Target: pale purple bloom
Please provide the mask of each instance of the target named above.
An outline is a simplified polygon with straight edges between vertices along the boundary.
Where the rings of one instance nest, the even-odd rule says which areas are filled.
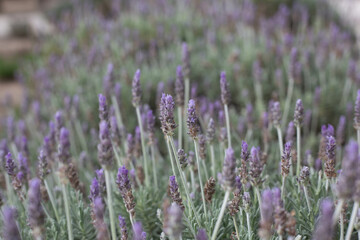
[[[44,225],[45,223],[45,213],[41,203],[41,193],[40,188],[41,182],[39,179],[35,178],[30,181],[29,189],[28,194],[28,218],[30,225],[31,226],[33,230],[38,229],[40,230]]]
[[[299,98],[296,103],[294,115],[294,122],[295,126],[299,127],[300,126],[302,125],[304,116],[304,108],[302,102],[301,98],[300,100]]]
[[[196,237],[196,240],[208,240],[208,237],[206,231],[203,229],[199,229]]]
[[[90,186],[90,193],[89,200],[93,202],[96,198],[100,196],[100,190],[98,180],[95,178],[94,177]]]
[[[270,117],[273,124],[276,127],[280,126],[281,122],[281,116],[280,103],[278,102],[273,102],[270,106]]]
[[[225,152],[225,156],[222,173],[222,186],[223,186],[225,190],[231,190],[235,187],[236,183],[236,161],[233,149],[232,148],[228,148]]]
[[[125,218],[119,215],[118,217],[120,229],[121,235],[121,239],[126,239],[128,238],[128,234]]]
[[[190,99],[188,105],[188,115],[187,122],[188,132],[191,137],[195,139],[197,137],[198,133],[200,130],[199,121],[197,116],[196,111],[195,101],[192,99]]]
[[[131,184],[129,179],[129,175],[128,171],[125,166],[123,166],[119,168],[118,171],[116,182],[119,188],[121,194],[124,195],[126,192],[131,191]]]
[[[20,233],[16,222],[17,212],[15,208],[6,207],[3,211],[3,233],[2,238],[3,236],[4,240],[21,240]]]
[[[106,100],[106,97],[104,95],[100,94],[99,95],[99,117],[101,121],[108,121],[109,111],[108,113],[108,108]]]
[[[168,217],[167,218],[165,223],[163,224],[165,225],[164,232],[172,238],[174,239],[178,239],[181,235],[181,233],[183,228],[182,223],[182,219],[183,211],[180,206],[179,207],[176,203],[172,203],[170,207],[167,210]]]
[[[252,185],[257,186],[262,183],[261,175],[263,168],[262,163],[261,163],[258,149],[254,147],[252,147],[251,151],[251,155],[249,163],[249,175]]]
[[[136,107],[140,105],[142,90],[141,92],[140,80],[140,76],[141,74],[140,69],[137,69],[134,75],[134,77],[132,83],[132,103],[134,107]]]
[[[360,129],[360,88],[357,92],[357,95],[355,103],[354,112],[354,126],[356,129]]]
[[[146,240],[146,234],[143,229],[141,222],[135,222],[133,228],[133,240]]]
[[[316,224],[315,230],[312,237],[313,240],[326,240],[333,239],[334,228],[334,224],[332,222],[333,212],[334,214],[333,204],[331,200],[329,199],[325,199],[321,201],[320,210],[320,216]]]
[[[176,126],[176,124],[174,118],[174,106],[175,104],[171,95],[167,95],[163,93],[161,98],[160,105],[160,114],[159,118],[161,123],[161,128],[164,134],[167,135],[173,135],[173,131],[175,130]]]
[[[220,80],[221,96],[222,103],[225,105],[228,105],[230,101],[230,94],[229,87],[228,83],[226,79],[226,74],[225,72],[221,72],[220,76]]]
[[[184,88],[184,80],[182,72],[182,67],[180,66],[178,66],[176,72],[175,90],[176,102],[177,105],[179,106],[183,106],[184,104],[184,93],[185,95]]]
[[[11,175],[13,178],[16,174],[16,166],[14,161],[12,157],[12,155],[9,151],[6,156],[6,160],[5,167],[6,171],[10,177]]]
[[[148,110],[146,117],[147,127],[149,141],[151,144],[155,143],[155,117],[152,110]]]
[[[108,123],[104,120],[100,122],[99,139],[99,143],[97,148],[98,150],[98,159],[100,164],[107,168],[111,168],[113,164],[113,151],[112,144],[109,131],[108,124]]]

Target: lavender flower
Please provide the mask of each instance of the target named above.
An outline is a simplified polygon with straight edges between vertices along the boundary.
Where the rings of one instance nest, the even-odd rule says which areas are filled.
[[[342,115],[340,117],[336,132],[336,136],[337,144],[338,146],[342,146],[344,143],[345,134],[346,122],[346,117]]]
[[[180,164],[182,169],[185,169],[188,164],[188,162],[187,155],[183,149],[178,149],[177,156],[178,154],[178,160]]]
[[[113,150],[108,127],[108,123],[106,121],[102,120],[100,123],[99,138],[99,143],[97,148],[98,150],[98,159],[101,165],[102,165],[108,169],[112,167],[113,163]]]
[[[213,144],[213,142],[215,138],[215,124],[213,119],[211,117],[208,124],[207,132],[206,133],[206,137],[209,144]]]
[[[203,229],[199,229],[196,237],[196,240],[208,240],[208,237],[205,230]]]
[[[41,180],[44,181],[46,177],[50,172],[49,168],[48,167],[48,162],[45,155],[44,150],[40,150],[40,152],[38,158],[38,175]]]
[[[97,180],[99,184],[100,190],[100,192],[104,195],[106,192],[106,185],[104,171],[103,169],[99,169],[95,171]]]
[[[288,176],[291,165],[291,150],[292,144],[291,142],[287,142],[285,145],[282,156],[281,157],[281,173],[283,177],[284,177]]]
[[[7,119],[7,134],[9,142],[13,142],[15,139],[15,125],[14,118],[11,116],[10,115]]]
[[[246,141],[242,141],[242,145],[241,158],[243,160],[246,162],[248,161],[250,154],[248,150],[248,145]]]
[[[299,181],[303,186],[308,184],[309,182],[310,171],[309,167],[305,166],[301,169],[299,176],[298,181],[299,179]]]
[[[141,222],[135,222],[133,227],[133,231],[134,237],[133,235],[133,240],[146,240],[146,234],[143,229]]]
[[[131,191],[131,186],[128,174],[128,171],[125,166],[123,166],[118,169],[117,179],[116,182],[119,188],[120,192],[123,195],[127,193],[125,192]]]
[[[332,201],[329,199],[324,199],[326,200],[322,200],[320,207],[320,216],[317,222],[314,233],[312,239],[315,240],[324,240],[333,239],[334,227],[333,223],[332,222],[332,217],[334,212],[333,205]]]
[[[60,140],[60,134],[61,130],[64,126],[64,119],[62,111],[57,111],[55,115],[55,125],[56,139],[59,143]]]
[[[200,134],[198,138],[199,144],[199,151],[200,159],[201,159],[205,160],[206,158],[206,139],[204,135],[202,134]]]
[[[28,161],[27,157],[26,157],[21,153],[18,154],[19,170],[23,172],[25,179],[27,179],[30,174],[30,170],[28,165]]]
[[[325,165],[324,165],[325,167],[324,171],[326,176],[329,178],[337,177],[336,176],[335,167],[336,161],[335,163],[336,153],[336,141],[334,137],[333,136],[329,136],[327,140],[326,151],[327,159],[326,157]]]
[[[60,133],[58,149],[58,158],[61,163],[66,164],[70,162],[71,161],[70,148],[69,132],[65,127],[61,128]]]
[[[95,221],[94,225],[96,229],[97,233],[97,239],[108,239],[109,237],[107,226],[104,221],[105,209],[105,207],[101,198],[102,197],[97,197],[94,201],[93,207],[93,211],[95,219]]]
[[[128,240],[128,234],[125,218],[123,218],[123,217],[119,215],[118,220],[119,218],[119,223],[121,235],[121,240]]]
[[[294,122],[295,126],[300,127],[302,125],[304,116],[304,109],[303,104],[301,99],[298,99],[296,103],[294,115]]]
[[[105,76],[103,78],[103,87],[105,95],[105,96],[110,97],[110,94],[113,89],[114,85],[114,67],[113,63],[109,62],[107,66],[107,70]]]
[[[285,140],[288,142],[292,142],[294,139],[295,132],[294,123],[293,121],[290,121],[288,125],[288,128],[287,128]]]
[[[6,207],[3,211],[3,236],[4,240],[21,240],[20,234],[16,221],[16,216],[17,214],[16,209],[8,207]]]
[[[176,94],[176,104],[181,107],[184,106],[184,81],[182,71],[182,67],[180,66],[178,66],[176,72],[175,92]]]
[[[354,188],[354,184],[358,178],[359,158],[358,150],[358,146],[356,142],[354,141],[350,141],[348,145],[346,146],[345,150],[345,154],[342,163],[342,170],[339,176],[338,181],[336,185],[336,192],[338,197],[342,199],[350,199],[352,196],[354,191],[353,186]]]
[[[227,191],[231,191],[236,185],[236,160],[234,154],[234,152],[232,148],[228,148],[225,152],[225,156],[223,168],[222,173],[222,184],[223,188]]]
[[[177,204],[180,208],[184,210],[184,205],[183,205],[179,190],[178,184],[177,184],[175,176],[170,176],[169,179],[169,185],[170,195],[172,199],[173,202],[177,203]]]
[[[28,193],[28,217],[30,225],[32,229],[33,234],[36,239],[42,236],[44,231],[45,217],[45,213],[43,208],[41,204],[41,193],[40,188],[41,182],[40,180],[35,178],[36,179],[31,180]]]
[[[262,203],[260,211],[261,211],[261,219],[260,223],[259,234],[260,238],[264,239],[268,239],[272,236],[271,229],[273,222],[273,215],[274,211],[273,200],[273,194],[271,190],[267,189],[262,192],[261,201]]]
[[[151,145],[155,143],[155,118],[152,110],[149,110],[147,113],[146,117],[147,123],[147,129],[149,141],[150,146]]]
[[[199,122],[198,118],[196,114],[196,110],[195,101],[192,99],[190,99],[188,105],[188,115],[187,122],[188,132],[190,136],[194,139],[196,139],[199,131]]]
[[[182,65],[183,73],[185,78],[189,78],[190,68],[190,53],[188,47],[189,46],[185,43],[183,43],[182,46],[182,61],[183,67]]]
[[[223,105],[228,105],[230,101],[230,94],[229,87],[228,83],[226,79],[226,74],[225,72],[221,72],[220,77],[220,82],[221,94],[221,98]]]
[[[90,186],[90,194],[89,198],[91,202],[94,202],[95,199],[100,196],[100,190],[98,180],[95,178],[94,177]]]
[[[100,94],[99,95],[99,117],[101,121],[108,121],[109,111],[108,113],[108,108],[106,100],[106,97],[104,95]]]
[[[170,207],[169,207],[167,211],[168,217],[167,216],[166,221],[164,224],[164,232],[168,235],[173,239],[179,239],[180,235],[181,237],[182,227],[183,229],[182,223],[182,219],[183,211],[176,203],[172,203]]]
[[[0,160],[2,164],[2,166],[5,166],[6,160],[5,162],[5,158],[7,154],[9,151],[7,144],[7,143],[6,139],[2,139],[0,142]]]
[[[261,184],[262,182],[261,175],[263,168],[262,163],[261,163],[259,153],[257,148],[253,147],[252,147],[251,151],[251,155],[249,163],[249,175],[250,181],[253,186],[257,186]]]
[[[132,103],[134,107],[138,107],[140,104],[142,91],[141,93],[140,79],[140,75],[141,75],[140,69],[137,69],[134,76],[132,83]]]
[[[275,127],[279,127],[281,123],[281,116],[280,103],[278,102],[273,102],[275,103],[271,104],[270,113],[270,117],[272,122]]]
[[[174,118],[174,104],[175,106],[173,99],[171,95],[167,95],[163,93],[161,98],[160,105],[160,117],[159,117],[161,124],[161,128],[164,134],[167,135],[172,136],[174,131],[176,127],[176,124]]]
[[[358,130],[360,129],[360,88],[357,92],[357,95],[354,108],[354,128]]]
[[[12,155],[9,151],[6,156],[6,160],[5,167],[6,171],[9,176],[14,177],[16,174],[16,166],[14,161],[12,157]]]

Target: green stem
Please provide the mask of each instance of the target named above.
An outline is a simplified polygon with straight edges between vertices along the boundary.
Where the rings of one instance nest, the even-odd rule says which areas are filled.
[[[230,122],[229,115],[228,106],[226,103],[224,106],[225,114],[226,122],[227,134],[228,142],[228,146],[230,149],[232,145],[231,144],[230,126]]]
[[[301,153],[301,131],[300,126],[298,126],[296,127],[297,133],[297,167],[296,174],[298,177],[300,173]]]
[[[344,221],[342,213],[340,216],[340,240],[344,240]]]
[[[185,109],[188,109],[188,104],[190,97],[190,81],[188,77],[186,77],[185,80],[185,98],[184,113],[184,121],[186,125],[187,114],[187,110],[186,112]],[[187,141],[186,137],[184,137],[184,150],[188,151],[188,141]],[[186,132],[185,131],[184,135],[185,136],[186,136]],[[183,129],[185,130],[185,128]]]
[[[55,216],[58,222],[60,221],[60,220],[57,210],[54,198],[48,184],[46,179],[44,179],[44,184],[48,194],[51,204],[55,214]]]
[[[73,236],[72,227],[70,211],[69,202],[68,198],[67,193],[66,185],[65,184],[61,184],[62,188],[63,197],[65,206],[65,210],[67,225],[68,234],[68,238],[69,240],[73,240]]]
[[[277,133],[278,137],[279,148],[280,152],[280,157],[283,153],[283,143],[282,134],[280,126],[276,126]],[[292,170],[292,167],[291,168]]]
[[[215,240],[223,218],[227,203],[230,193],[230,191],[226,191],[225,194],[221,208],[219,215],[218,215],[214,230],[212,235],[211,240]]]
[[[304,186],[304,192],[307,205],[309,212],[310,213],[311,212],[311,208],[308,195],[308,191],[306,186]]]
[[[257,196],[259,205],[260,210],[262,206],[262,205],[260,193],[258,187],[255,187],[255,192]]]
[[[80,140],[80,142],[82,149],[86,151],[87,153],[88,151],[86,141],[86,139],[83,131],[80,125],[79,121],[75,120],[75,129]]]
[[[153,168],[153,175],[156,189],[158,187],[157,172],[156,168],[155,153],[154,145],[152,143],[151,148],[151,156]]]
[[[206,220],[207,219],[207,215],[206,206],[205,196],[204,194],[202,181],[200,167],[199,153],[198,150],[197,141],[195,140],[194,139],[195,153],[197,161],[198,169],[198,176],[201,190],[201,194],[203,203],[203,208],[205,216]]]
[[[205,160],[203,159],[200,160],[202,164],[203,169],[204,168],[206,179],[209,179],[209,177],[207,169],[205,164]]]
[[[112,240],[116,240],[116,230],[115,223],[113,206],[112,199],[112,191],[110,179],[110,174],[109,170],[104,167],[105,175],[105,180],[107,192],[107,198],[109,210],[110,225],[111,231]]]
[[[357,202],[355,202],[353,206],[353,208],[350,220],[347,231],[345,238],[345,240],[350,240],[351,238],[352,233],[356,217],[359,206],[359,203]],[[339,203],[338,206],[340,203],[339,201]]]
[[[286,177],[284,176],[282,176],[282,180],[281,191],[281,197],[283,200],[284,202],[285,200],[284,196],[285,192],[285,183]]]
[[[252,238],[252,233],[250,221],[250,216],[248,211],[246,211],[247,226],[248,228],[248,239],[251,240]]]
[[[199,218],[190,196],[187,184],[182,172],[181,167],[179,161],[178,161],[175,159],[178,169],[181,180],[182,181],[186,196],[188,200],[189,204],[191,208],[194,213],[195,218],[198,225],[201,226]],[[167,141],[166,141],[171,161],[172,162],[174,161],[172,152],[170,145],[171,142],[173,141],[171,136],[167,136]],[[174,175],[176,178],[174,166],[173,168]],[[174,155],[176,158],[175,152]],[[172,164],[173,166],[173,163]]]
[[[288,87],[286,100],[285,104],[284,111],[282,118],[282,127],[285,124],[288,117],[289,110],[292,97],[294,84],[294,79],[291,77],[289,77],[289,83]]]
[[[138,105],[136,108],[136,111],[138,120],[139,128],[140,126],[141,143],[142,147],[143,157],[145,172],[145,181],[147,186],[149,186],[149,176],[148,167],[147,154],[146,150],[145,143],[144,133],[143,126],[141,118],[140,109]]]
[[[214,147],[212,143],[210,146],[211,161],[212,165],[211,168],[212,172],[212,176],[214,177],[216,176],[216,172],[215,159]]]
[[[179,147],[177,148],[181,149],[182,147],[182,138],[183,132],[182,127],[183,123],[182,118],[183,111],[183,107],[178,107],[177,112],[178,110],[178,124],[179,122],[178,131],[178,145]]]
[[[234,215],[233,217],[233,222],[235,227],[237,239],[240,240],[239,232],[237,224]]]

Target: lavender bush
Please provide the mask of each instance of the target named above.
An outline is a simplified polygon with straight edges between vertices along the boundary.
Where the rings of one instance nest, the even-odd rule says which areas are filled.
[[[0,204],[2,208],[1,239],[123,239],[213,239],[354,239],[360,237],[358,212],[360,199],[359,156],[360,134],[360,89],[360,75],[356,45],[351,33],[339,25],[323,2],[315,3],[311,10],[299,3],[279,6],[275,12],[266,14],[260,9],[265,6],[251,1],[129,1],[107,0],[101,7],[91,1],[72,1],[73,8],[63,11],[57,21],[58,34],[44,40],[35,50],[38,57],[24,65],[18,76],[26,88],[23,104],[20,109],[7,104],[8,114],[0,123]]]

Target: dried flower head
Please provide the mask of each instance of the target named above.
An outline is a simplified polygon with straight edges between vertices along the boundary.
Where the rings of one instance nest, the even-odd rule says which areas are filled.
[[[260,159],[260,154],[257,148],[253,147],[252,147],[251,151],[251,155],[249,163],[249,177],[250,181],[253,186],[258,186],[262,183],[261,174],[263,169],[263,165]]]
[[[198,135],[199,130],[200,132],[199,120],[196,114],[196,110],[195,101],[192,99],[190,99],[188,105],[188,115],[187,122],[188,132],[190,136],[194,139],[196,139]]]
[[[281,124],[281,116],[280,103],[277,101],[271,104],[270,112],[270,116],[272,123],[275,127],[279,127]]]
[[[6,160],[5,167],[6,171],[9,176],[14,177],[16,174],[16,166],[14,161],[12,157],[12,155],[9,151],[6,156]]]
[[[148,110],[146,117],[147,127],[148,136],[149,142],[150,145],[155,144],[155,117],[152,110]]]
[[[177,204],[180,208],[184,210],[184,206],[182,200],[179,190],[178,184],[177,184],[175,176],[170,176],[169,179],[169,185],[170,195],[172,199],[173,202],[177,203]]]
[[[205,200],[209,203],[211,203],[213,196],[215,192],[215,186],[216,180],[212,177],[210,177],[205,184],[204,189]]]
[[[182,169],[185,169],[188,164],[188,162],[187,155],[183,149],[178,149],[177,156],[178,154],[178,160]]]
[[[336,177],[335,165],[336,163],[336,141],[334,137],[333,136],[329,136],[327,139],[326,152],[327,157],[324,166],[324,171],[327,178],[331,178]]]
[[[101,121],[100,124],[99,136],[98,151],[98,159],[101,165],[107,168],[111,168],[113,164],[113,151],[108,124],[106,121]]]

